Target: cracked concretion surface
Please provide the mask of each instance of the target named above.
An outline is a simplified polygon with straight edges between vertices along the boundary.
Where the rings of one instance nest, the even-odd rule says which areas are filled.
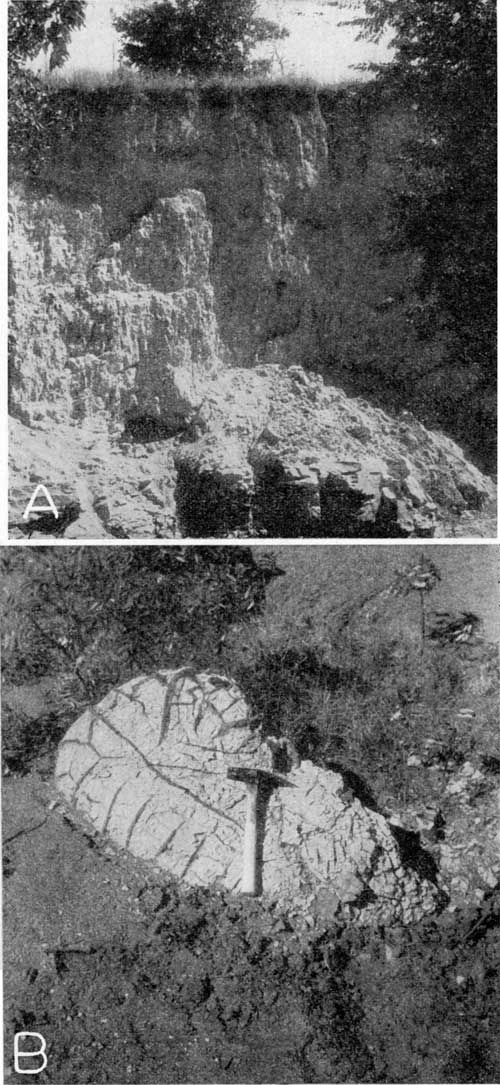
[[[192,885],[217,885],[238,891],[242,872],[242,846],[246,809],[245,785],[227,778],[228,768],[244,765],[272,769],[272,753],[257,730],[249,727],[249,710],[238,687],[228,679],[183,668],[133,680],[111,693],[96,707],[88,710],[72,725],[59,747],[55,782],[64,796],[97,831],[108,835],[115,845]],[[289,785],[263,797],[260,813],[262,842],[261,856],[263,893],[269,898],[315,910],[330,918],[342,910],[364,922],[391,920],[412,922],[441,905],[442,893],[438,886],[405,867],[390,825],[383,816],[365,807],[347,790],[341,775],[305,762],[288,773]]]

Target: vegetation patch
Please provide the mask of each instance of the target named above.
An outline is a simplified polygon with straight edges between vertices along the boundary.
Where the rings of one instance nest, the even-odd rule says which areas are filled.
[[[7,634],[3,654],[3,681],[7,710],[3,728],[4,758],[11,771],[27,772],[43,752],[53,751],[65,729],[86,706],[101,699],[111,688],[137,675],[194,663],[198,669],[223,670],[222,654],[228,629],[257,613],[264,602],[266,582],[275,574],[272,561],[259,566],[247,548],[75,548],[57,552],[48,548],[4,553],[2,565],[9,586],[6,607]],[[31,716],[19,696],[9,697],[8,688],[23,686],[23,699],[43,679],[42,706]]]

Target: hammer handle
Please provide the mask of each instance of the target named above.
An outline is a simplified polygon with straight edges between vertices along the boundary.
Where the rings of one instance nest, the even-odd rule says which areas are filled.
[[[258,784],[250,784],[247,789],[247,805],[245,830],[243,844],[243,868],[241,886],[241,892],[255,896],[257,892],[257,822]]]

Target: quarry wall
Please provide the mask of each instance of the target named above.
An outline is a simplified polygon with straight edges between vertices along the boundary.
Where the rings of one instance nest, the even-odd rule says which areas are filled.
[[[194,189],[205,197],[207,224],[191,223],[193,253],[181,255],[182,237],[176,236],[176,258],[190,263],[191,281],[134,267],[143,288],[173,295],[186,288],[198,291],[197,305],[182,308],[181,323],[199,324],[192,332],[211,338],[202,350],[235,366],[274,362],[318,368],[356,392],[382,393],[392,383],[386,337],[383,372],[375,374],[378,345],[370,335],[370,312],[380,325],[380,306],[389,305],[392,325],[400,323],[387,274],[380,274],[379,259],[373,252],[373,223],[380,236],[384,231],[384,186],[400,131],[410,123],[400,110],[367,101],[359,91],[322,99],[307,89],[262,88],[238,93],[230,89],[142,94],[115,87],[84,93],[70,89],[60,95],[63,119],[54,132],[36,187],[26,202],[21,193],[14,197],[11,233],[12,281],[15,294],[13,323],[12,406],[14,415],[30,400],[67,394],[88,403],[73,403],[74,412],[113,408],[113,370],[133,384],[130,368],[124,376],[123,354],[130,353],[130,325],[138,322],[137,297],[125,299],[127,283],[113,281],[113,257],[159,200],[177,196],[182,189]],[[389,276],[410,291],[416,256],[401,253]],[[86,294],[100,291],[114,289],[117,314],[100,297],[89,315]],[[155,319],[150,313],[150,324],[137,333],[155,349]],[[156,268],[173,238],[157,237]],[[213,302],[220,338],[203,318]],[[151,223],[150,249],[155,243],[155,223]],[[71,379],[63,371],[68,353]],[[123,331],[112,340],[118,323]]]
[[[32,434],[54,424],[74,427],[59,436],[66,463],[73,457],[79,466],[52,478],[62,500],[75,498],[93,509],[87,530],[133,535],[253,534],[332,537],[434,535],[439,519],[481,509],[493,496],[492,487],[446,436],[429,434],[428,425],[454,437],[458,413],[483,409],[471,390],[471,376],[445,361],[443,343],[423,339],[408,315],[417,301],[418,254],[392,245],[391,194],[401,172],[400,147],[416,124],[406,109],[382,99],[377,87],[359,87],[323,93],[302,86],[208,87],[202,90],[142,90],[126,84],[84,90],[75,86],[59,91],[36,178],[13,179],[10,210],[10,411],[20,429],[10,438],[17,470],[14,498],[22,505],[42,462],[48,464],[52,434]],[[114,467],[129,480],[127,489],[110,476],[111,452],[82,443],[75,427],[95,424],[143,446],[144,470],[135,478],[131,445],[113,447]],[[86,478],[75,494],[75,470]],[[143,506],[152,485],[154,509]]]

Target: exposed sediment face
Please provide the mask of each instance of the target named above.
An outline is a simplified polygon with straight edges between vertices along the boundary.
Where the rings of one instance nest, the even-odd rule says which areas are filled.
[[[127,105],[110,98],[101,109],[80,116],[60,138],[61,180],[59,195],[38,197],[15,190],[11,205],[11,413],[17,420],[12,445],[12,500],[21,514],[31,495],[35,476],[64,497],[76,496],[88,511],[80,533],[136,535],[221,536],[233,533],[290,536],[402,537],[434,534],[444,522],[478,510],[493,501],[494,489],[449,438],[431,433],[409,413],[394,416],[322,383],[314,373],[328,344],[334,350],[337,293],[347,244],[333,182],[332,143],[317,97],[307,95],[292,105],[271,94],[267,100],[209,101],[187,96],[180,104],[139,100]],[[104,429],[129,483],[116,495],[117,475],[100,444],[89,472],[84,451],[95,428]],[[60,461],[81,444],[76,463],[51,464],[42,447],[48,434],[61,448]],[[99,162],[93,137],[100,128],[106,137]],[[154,510],[142,495],[156,486]],[[105,500],[107,516],[93,515]],[[81,198],[90,188],[98,203]]]
[[[95,207],[84,213],[51,200],[31,201],[28,216],[14,199],[11,253],[12,281],[12,326],[15,345],[11,369],[12,410],[23,418],[40,417],[44,410],[62,419],[66,412],[78,420],[104,412],[111,420],[124,421],[148,417],[171,429],[182,426],[190,409],[201,399],[204,378],[220,367],[221,350],[209,273],[211,230],[202,193],[187,191],[177,198],[159,200],[151,214],[143,217],[123,241],[106,244],[101,208]]]

